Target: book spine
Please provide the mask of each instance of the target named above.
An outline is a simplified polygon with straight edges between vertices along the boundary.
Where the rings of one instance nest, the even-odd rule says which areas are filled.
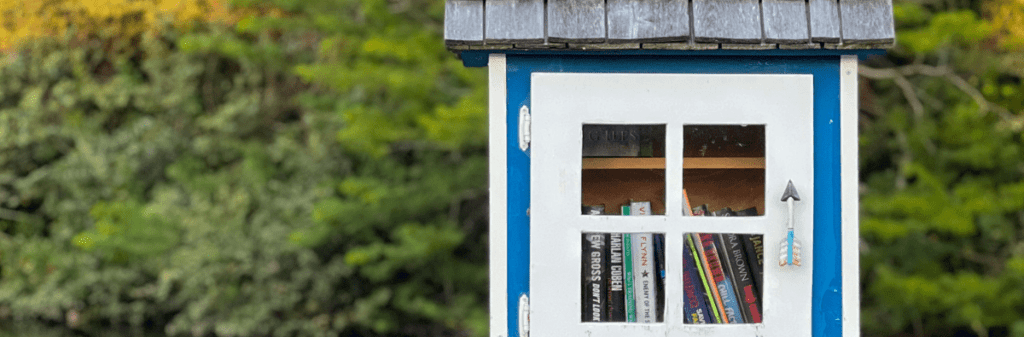
[[[583,205],[582,207],[581,205],[583,215],[601,215],[605,214],[605,206],[603,205]]]
[[[763,265],[764,261],[763,254],[763,235],[757,234],[741,234],[740,236],[744,245],[744,252],[749,262],[749,265],[754,282],[755,288],[760,289],[764,289],[763,284]]]
[[[633,201],[630,205],[630,209],[631,215],[652,215],[651,208],[651,203],[648,201]]]
[[[597,233],[584,233],[585,254],[584,267],[584,295],[586,300],[583,304],[583,321],[596,322],[606,321],[607,294],[604,290],[605,278],[607,271],[607,243],[605,234]]]
[[[700,235],[702,244],[705,251],[705,256],[711,271],[711,275],[717,288],[722,301],[723,311],[729,323],[744,323],[736,294],[731,282],[726,275],[721,264],[720,256],[718,253],[712,234],[704,233]]]
[[[715,282],[712,275],[712,271],[705,253],[704,247],[701,243],[700,234],[696,233],[691,233],[693,243],[697,252],[697,256],[700,260],[700,265],[706,284],[705,283],[706,289],[711,297],[710,301],[713,309],[716,315],[717,323],[729,324],[728,317],[725,315],[722,300]]]
[[[625,233],[623,235],[623,250],[624,254],[623,258],[624,268],[624,276],[623,280],[625,291],[624,298],[625,306],[626,322],[637,322],[636,314],[634,280],[633,262],[632,235],[633,234]]]
[[[736,234],[726,233],[724,234],[715,234],[717,248],[719,249],[721,261],[727,277],[731,282],[736,294],[740,309],[744,322],[750,323],[754,322],[753,318],[755,314],[760,318],[760,314],[755,304],[758,297],[754,288],[752,277],[744,255],[741,241]]]
[[[684,216],[692,216],[694,215],[692,209],[692,208],[686,189],[683,189],[682,191],[684,202]]]
[[[657,278],[655,279],[656,287],[656,303],[655,307],[656,315],[656,322],[664,322],[664,309],[665,305],[664,292],[664,287],[666,275],[665,264],[665,249],[664,234],[652,234],[652,238],[654,242],[654,248],[653,255],[655,263],[655,269]]]
[[[626,321],[625,310],[624,257],[624,242],[622,233],[611,233],[609,239],[609,272],[608,276],[609,283],[607,287],[608,291],[608,311],[609,321],[614,322],[622,322]]]
[[[634,288],[637,322],[642,323],[654,323],[656,320],[656,311],[655,311],[657,292],[655,279],[657,278],[654,266],[655,262],[653,258],[653,245],[651,233],[632,233]]]
[[[733,270],[734,280],[746,321],[753,323],[761,323],[760,299],[761,295],[760,290],[754,283],[754,276],[750,268],[750,262],[746,256],[742,237],[738,234],[723,234],[724,247]]]
[[[695,249],[692,245],[692,241],[687,234],[687,246],[684,250],[684,266],[683,270],[684,276],[684,294],[685,298],[684,309],[684,322],[692,324],[704,324],[717,322],[708,304],[709,297],[707,292],[702,283],[704,279],[702,275],[699,271],[699,260],[694,258]]]

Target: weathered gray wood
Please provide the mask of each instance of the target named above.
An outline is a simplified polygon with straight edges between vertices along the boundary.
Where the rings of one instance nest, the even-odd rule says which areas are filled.
[[[543,0],[487,0],[485,4],[485,39],[487,43],[544,43],[544,5]]]
[[[641,43],[641,49],[658,50],[714,50],[719,49],[720,45],[718,44],[692,43]]]
[[[844,44],[851,43],[893,43],[895,36],[893,18],[893,9],[891,0],[843,0],[839,2],[841,18],[842,39]]]
[[[688,0],[607,0],[607,11],[608,41],[613,42],[666,42],[689,41],[690,31]]]
[[[838,43],[840,39],[840,24],[839,19],[838,4],[836,0],[809,0],[809,9],[811,36],[812,42]]]
[[[804,43],[800,44],[779,44],[778,49],[794,50],[813,49],[820,49],[822,48],[820,43]]]
[[[807,6],[804,0],[762,0],[762,7],[765,41],[769,43],[791,44],[806,43],[810,41],[808,26]]]
[[[636,50],[641,49],[641,43],[593,43],[579,44],[569,43],[567,48],[574,50]]]
[[[601,42],[606,40],[605,19],[605,9],[604,0],[549,0],[547,4],[548,22],[548,40],[552,42],[572,42],[576,43]]]
[[[760,7],[757,0],[693,0],[694,37],[697,42],[730,43],[760,43],[762,38],[760,18]]]
[[[517,43],[512,47],[519,50],[539,50],[562,49],[568,49],[567,44],[563,43]]]
[[[728,44],[724,43],[720,45],[722,50],[768,50],[777,49],[778,44],[754,44],[750,43],[740,44]]]
[[[468,44],[483,44],[484,25],[483,15],[484,9],[483,4],[483,0],[446,0],[445,5],[444,34],[445,43],[449,45]]]

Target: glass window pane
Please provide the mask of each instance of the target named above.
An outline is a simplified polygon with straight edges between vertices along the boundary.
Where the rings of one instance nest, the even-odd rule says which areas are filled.
[[[765,125],[684,125],[683,182],[685,201],[693,213],[707,212],[722,216],[750,216],[763,215],[765,203]]]
[[[582,215],[665,215],[665,125],[585,124],[582,128]]]
[[[684,323],[689,324],[737,324],[762,322],[763,256],[763,234],[700,233],[686,233],[684,238],[683,281],[685,302],[684,307]]]
[[[582,263],[581,322],[616,322],[657,323],[664,322],[665,266],[665,237],[663,233],[603,233],[590,232],[582,234]]]

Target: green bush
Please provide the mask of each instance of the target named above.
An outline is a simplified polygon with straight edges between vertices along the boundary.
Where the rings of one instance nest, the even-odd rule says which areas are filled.
[[[273,20],[243,21],[234,32],[212,26],[183,36],[170,30],[123,43],[129,47],[115,49],[100,41],[40,39],[5,57],[0,68],[0,272],[0,322],[40,322],[93,335],[107,335],[120,330],[181,336],[483,335],[486,331],[486,225],[485,89],[481,70],[466,70],[441,45],[437,29],[423,30],[413,19],[436,24],[442,14],[436,3],[425,15],[417,7],[395,12],[383,2],[332,2],[341,13],[356,12],[380,23],[378,34],[352,35],[325,16],[313,21],[342,31],[274,28]],[[326,13],[309,3],[280,20],[302,21],[303,13]]]

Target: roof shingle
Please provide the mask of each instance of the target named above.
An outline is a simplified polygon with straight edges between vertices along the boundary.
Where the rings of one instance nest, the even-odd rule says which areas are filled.
[[[891,47],[895,40],[891,0],[446,0],[444,40],[452,50],[483,49],[616,49],[776,49],[835,48],[870,49]]]

